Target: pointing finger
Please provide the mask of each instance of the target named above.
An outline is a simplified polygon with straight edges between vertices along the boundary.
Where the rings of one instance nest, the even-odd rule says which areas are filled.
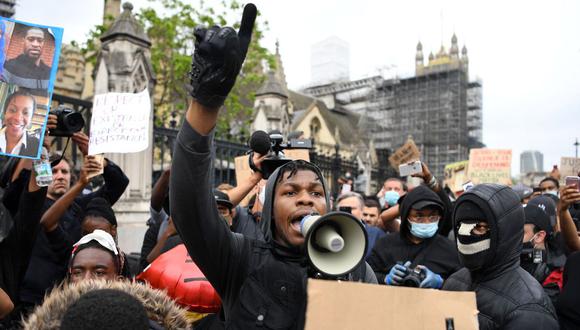
[[[251,40],[253,27],[257,14],[257,9],[255,5],[249,2],[244,8],[240,29],[238,35],[240,46],[240,54],[244,60]]]

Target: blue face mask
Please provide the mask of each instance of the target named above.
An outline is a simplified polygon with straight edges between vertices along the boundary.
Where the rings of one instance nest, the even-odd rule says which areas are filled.
[[[417,223],[409,222],[410,226],[410,231],[413,236],[420,238],[430,238],[434,236],[437,232],[438,228],[438,220],[437,222],[429,223]]]
[[[396,191],[392,190],[385,192],[384,197],[385,206],[387,203],[389,206],[393,206],[396,205],[400,197],[398,193]]]

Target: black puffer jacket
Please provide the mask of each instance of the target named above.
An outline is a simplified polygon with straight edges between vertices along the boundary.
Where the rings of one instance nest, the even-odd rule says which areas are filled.
[[[524,213],[518,197],[509,187],[489,184],[483,184],[475,187],[461,196],[456,203],[456,210],[464,201],[470,201],[478,205],[485,212],[491,233],[490,252],[481,270],[473,271],[464,268],[451,276],[445,283],[443,289],[453,291],[475,291],[479,313],[478,317],[480,329],[558,329],[557,317],[553,306],[540,285],[533,277],[520,267],[520,254],[522,247],[524,219]],[[454,216],[454,229],[456,236],[458,227]]]

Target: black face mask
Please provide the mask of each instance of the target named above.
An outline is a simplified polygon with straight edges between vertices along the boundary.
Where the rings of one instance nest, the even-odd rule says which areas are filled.
[[[459,258],[462,264],[471,271],[474,271],[482,268],[487,260],[490,253],[491,236],[489,231],[484,235],[479,236],[471,233],[478,221],[473,221],[467,220],[459,223],[459,227],[457,231],[457,242]]]

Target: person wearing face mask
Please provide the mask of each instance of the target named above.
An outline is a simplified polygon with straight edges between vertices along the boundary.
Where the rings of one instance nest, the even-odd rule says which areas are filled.
[[[545,177],[539,184],[540,189],[543,195],[544,194],[549,194],[558,197],[559,187],[559,181],[556,179],[552,177]]]
[[[453,215],[453,225],[461,263],[464,267],[447,279],[443,286],[443,290],[456,291],[475,291],[477,304],[479,325],[480,329],[559,329],[558,322],[553,305],[539,283],[528,273],[520,267],[520,258],[524,233],[524,211],[518,195],[509,187],[495,184],[480,184],[461,195],[457,200]]]
[[[444,204],[435,192],[422,184],[410,192],[400,201],[401,219],[400,233],[390,233],[385,237],[377,241],[368,261],[374,271],[379,283],[390,285],[402,285],[406,267],[412,269],[416,267],[426,276],[420,284],[421,288],[441,288],[445,279],[460,268],[458,257],[453,242],[437,234],[439,223],[445,211]]]

